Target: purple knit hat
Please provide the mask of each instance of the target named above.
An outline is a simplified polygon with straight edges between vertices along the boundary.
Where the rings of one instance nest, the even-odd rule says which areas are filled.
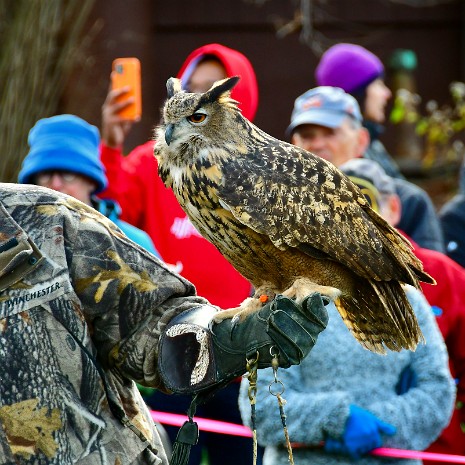
[[[357,92],[363,89],[376,79],[383,76],[384,72],[384,66],[377,56],[361,46],[347,43],[340,43],[330,48],[323,54],[319,63],[315,71],[315,77],[318,86],[330,86],[339,87],[352,94]]]

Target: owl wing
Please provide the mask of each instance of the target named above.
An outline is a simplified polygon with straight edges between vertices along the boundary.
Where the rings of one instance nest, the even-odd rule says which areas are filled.
[[[225,160],[222,169],[223,181],[218,193],[222,206],[231,211],[236,219],[259,233],[268,235],[275,246],[283,250],[289,247],[294,247],[313,257],[336,260],[360,275],[371,279],[386,280],[399,277],[399,264],[393,257],[385,235],[380,232],[378,223],[398,242],[401,236],[369,207],[363,194],[347,177],[332,164],[304,150],[266,135],[269,139],[265,143],[257,144],[245,155],[232,156]],[[409,245],[401,237],[399,246],[409,249]]]

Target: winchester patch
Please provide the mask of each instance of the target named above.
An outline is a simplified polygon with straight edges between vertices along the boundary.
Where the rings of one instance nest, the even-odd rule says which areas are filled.
[[[0,319],[10,315],[23,311],[28,310],[31,308],[63,295],[69,292],[71,288],[70,283],[66,280],[62,278],[46,282],[39,283],[29,288],[14,289],[10,289],[8,293],[0,296]]]

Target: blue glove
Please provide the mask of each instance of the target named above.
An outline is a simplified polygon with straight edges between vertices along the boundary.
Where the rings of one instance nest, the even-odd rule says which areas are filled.
[[[345,430],[341,440],[328,437],[325,442],[324,448],[326,452],[349,455],[353,459],[359,459],[362,455],[367,453],[376,448],[381,447],[383,442],[381,434],[392,436],[396,433],[396,429],[393,425],[383,422],[369,412],[355,405],[350,405],[350,414],[346,423]]]

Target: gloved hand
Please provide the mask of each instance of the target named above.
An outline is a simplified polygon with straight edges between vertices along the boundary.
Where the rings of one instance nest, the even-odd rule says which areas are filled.
[[[374,449],[382,446],[383,442],[381,434],[391,436],[396,433],[396,429],[393,425],[383,422],[370,412],[355,405],[350,405],[350,414],[347,420],[343,436],[341,440],[329,437],[325,441],[324,448],[326,452],[344,454],[348,455],[353,459],[359,459],[362,455],[367,453]]]
[[[259,351],[258,368],[270,367],[272,359],[270,348],[275,347],[279,352],[279,365],[286,368],[294,364],[299,364],[315,345],[318,335],[327,326],[328,318],[324,303],[319,293],[306,297],[299,306],[292,300],[280,295],[257,312],[250,315],[241,323],[233,324],[230,318],[210,327],[209,323],[216,312],[212,307],[206,306],[198,307],[184,312],[173,319],[168,325],[160,340],[159,364],[160,372],[166,387],[174,392],[183,393],[198,392],[219,384],[223,384],[246,372],[246,358],[254,358]]]

